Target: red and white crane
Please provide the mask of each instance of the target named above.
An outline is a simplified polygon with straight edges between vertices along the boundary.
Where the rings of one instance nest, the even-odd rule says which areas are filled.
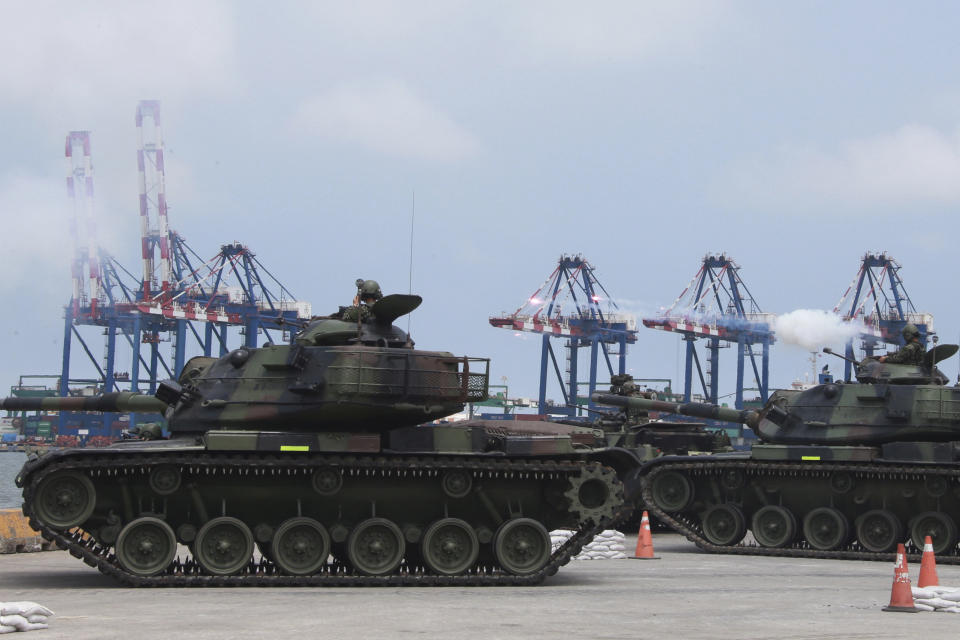
[[[144,302],[157,297],[166,302],[170,296],[173,273],[171,257],[171,246],[165,190],[165,172],[159,100],[145,100],[138,103],[135,119],[138,137],[138,148],[137,153],[143,272],[142,295]],[[159,250],[159,275],[156,270],[155,255]]]
[[[94,201],[93,172],[89,131],[72,131],[67,134],[65,143],[66,177],[67,192],[72,205],[72,216],[70,222],[70,230],[73,244],[72,275],[72,295],[71,306],[74,317],[78,316],[86,296],[84,281],[84,264],[87,264],[86,277],[89,281],[89,315],[95,318],[99,312],[99,302],[102,290],[102,276],[99,263],[99,251],[97,242]],[[77,183],[82,183],[79,189]]]

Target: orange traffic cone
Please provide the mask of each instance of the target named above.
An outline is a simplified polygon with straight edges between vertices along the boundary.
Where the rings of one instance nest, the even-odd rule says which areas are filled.
[[[902,543],[898,545],[890,603],[883,611],[904,612],[916,612],[920,611],[914,605],[908,568],[906,555],[904,546]]]
[[[654,553],[652,538],[649,521],[648,513],[645,509],[642,514],[641,522],[638,534],[637,542],[634,559],[660,559]]]
[[[933,549],[931,536],[927,535],[925,539],[924,547],[921,562],[921,566],[918,581],[918,587],[939,586],[939,581],[936,569],[935,555]]]

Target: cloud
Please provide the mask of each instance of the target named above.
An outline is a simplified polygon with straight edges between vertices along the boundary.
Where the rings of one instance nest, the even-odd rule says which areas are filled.
[[[595,3],[586,3],[575,0],[537,0],[532,2],[512,3],[504,16],[502,25],[504,36],[510,47],[533,62],[560,62],[582,64],[682,55],[698,50],[712,32],[716,32],[730,14],[729,3],[719,0],[674,0],[667,2],[610,1]]]
[[[590,3],[573,0],[530,0],[523,2],[450,0],[440,3],[430,0],[411,0],[400,3],[390,0],[359,0],[349,3],[308,3],[296,10],[301,20],[309,23],[312,31],[321,34],[317,41],[339,40],[347,48],[358,47],[367,52],[388,49],[403,55],[411,50],[442,51],[448,56],[459,56],[458,49],[480,50],[486,63],[494,62],[498,68],[538,65],[585,66],[620,61],[671,59],[700,50],[711,37],[736,19],[736,6],[728,0],[673,0],[666,2],[623,0],[601,0]]]
[[[366,47],[388,46],[399,42],[408,46],[434,34],[449,34],[449,30],[462,25],[475,24],[479,15],[485,12],[483,5],[471,4],[469,0],[447,0],[439,3],[434,0],[409,0],[399,3],[394,0],[356,0],[352,2],[305,2],[296,8],[296,12],[315,29],[320,29],[335,37],[339,36],[353,42],[359,41]]]
[[[375,152],[398,157],[440,161],[456,161],[475,155],[481,147],[477,138],[440,110],[419,96],[404,82],[392,78],[344,85],[303,101],[291,118],[290,125],[295,132],[305,133],[320,138],[364,147]]]
[[[842,141],[831,152],[811,147],[787,145],[781,147],[770,156],[742,162],[721,178],[716,191],[721,200],[733,207],[776,208],[781,211],[799,211],[829,215],[840,209],[871,211],[879,209],[897,209],[905,205],[954,205],[960,203],[960,128],[948,133],[917,124],[908,124],[894,131],[864,138]]]
[[[0,85],[4,88],[0,104],[24,102],[42,110],[52,111],[96,106],[112,100],[132,100],[161,95],[166,99],[215,94],[231,88],[236,81],[234,20],[227,3],[176,1],[153,4],[108,1],[76,3],[41,1],[6,6],[0,29],[0,57],[6,61],[0,68]]]
[[[52,178],[21,174],[0,177],[0,218],[3,222],[3,231],[0,235],[0,255],[3,255],[4,277],[0,279],[0,291],[43,291],[58,292],[64,303],[70,298],[70,265],[73,247],[68,229],[70,212],[62,179],[55,182]]]

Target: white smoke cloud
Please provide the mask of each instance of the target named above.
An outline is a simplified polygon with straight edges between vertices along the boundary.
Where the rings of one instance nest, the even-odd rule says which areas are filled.
[[[845,323],[838,315],[822,310],[800,309],[777,316],[773,323],[773,328],[779,341],[788,344],[799,346],[809,351],[819,350],[823,346],[835,345],[845,343],[865,331],[865,326],[858,324]]]

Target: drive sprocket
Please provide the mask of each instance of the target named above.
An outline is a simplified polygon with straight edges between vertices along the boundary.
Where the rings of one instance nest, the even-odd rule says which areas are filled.
[[[612,468],[596,464],[582,466],[579,474],[568,479],[569,488],[563,493],[570,503],[569,510],[577,515],[580,522],[592,521],[598,523],[605,519],[612,519],[616,514],[624,499],[622,485],[618,480],[616,473]]]

